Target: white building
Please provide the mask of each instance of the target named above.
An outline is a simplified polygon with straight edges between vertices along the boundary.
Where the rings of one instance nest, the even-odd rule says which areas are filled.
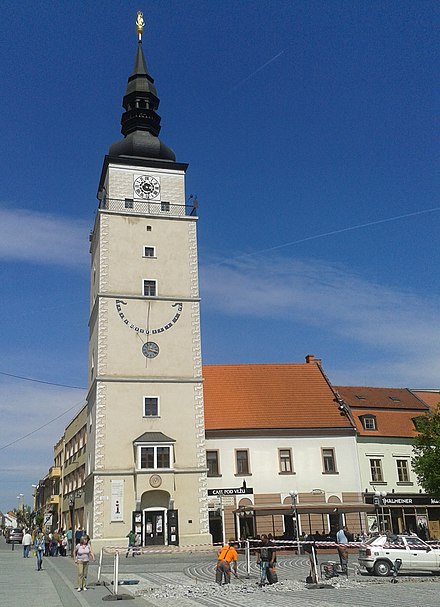
[[[340,413],[335,395],[317,359],[309,355],[305,364],[239,365],[220,365],[204,366],[205,413],[210,527],[215,541],[220,541],[223,536],[253,536],[264,532],[279,536],[294,537],[295,529],[290,491],[298,492],[297,507],[305,513],[300,516],[300,531],[308,533],[318,531],[327,534],[346,521],[354,532],[365,530],[365,516],[359,513],[362,508],[362,486],[360,480],[355,429],[348,418]]]

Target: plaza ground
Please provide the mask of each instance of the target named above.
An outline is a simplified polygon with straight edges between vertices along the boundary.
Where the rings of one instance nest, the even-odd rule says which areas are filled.
[[[119,585],[119,593],[133,598],[117,601],[135,607],[218,607],[234,605],[234,607],[295,607],[313,605],[319,607],[354,606],[365,607],[384,602],[388,607],[402,607],[420,603],[427,607],[438,606],[440,586],[440,575],[422,575],[400,576],[397,584],[390,583],[390,578],[380,579],[357,573],[356,555],[350,555],[349,579],[337,578],[333,580],[333,587],[322,589],[307,589],[304,582],[309,570],[306,556],[282,555],[278,556],[278,584],[262,589],[258,587],[258,569],[253,561],[250,576],[246,577],[244,557],[240,555],[238,571],[239,579],[233,579],[230,587],[219,587],[214,582],[215,551],[203,552],[194,551],[173,554],[156,552],[128,558],[122,552],[120,560],[120,579],[139,580],[137,585]],[[106,554],[103,561],[102,578],[106,583],[97,587],[97,563],[91,565],[89,575],[90,590],[78,594],[75,589],[76,569],[70,557],[45,558],[42,572],[36,571],[35,558],[23,559],[22,546],[16,545],[14,550],[1,538],[0,543],[0,604],[9,607],[16,607],[31,603],[33,607],[95,607],[104,603],[111,595],[113,568],[113,555]],[[337,559],[334,553],[320,555],[320,560]]]

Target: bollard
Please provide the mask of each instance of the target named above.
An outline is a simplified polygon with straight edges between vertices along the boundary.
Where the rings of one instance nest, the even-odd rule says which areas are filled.
[[[248,539],[246,539],[245,547],[245,551],[246,571],[246,576],[249,580],[250,574],[250,543]]]
[[[97,580],[97,585],[100,585],[101,583],[101,573],[102,569],[103,553],[103,548],[101,548],[100,553],[98,569]]]
[[[119,582],[118,578],[119,574],[119,553],[117,550],[114,557],[114,571],[113,588],[113,592],[116,596],[118,593],[118,586]]]

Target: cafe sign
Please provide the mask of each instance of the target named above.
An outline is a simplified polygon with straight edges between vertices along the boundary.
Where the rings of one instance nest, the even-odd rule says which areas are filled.
[[[230,488],[212,489],[208,489],[208,496],[231,496],[249,494],[253,494],[253,488],[240,487],[238,488]]]

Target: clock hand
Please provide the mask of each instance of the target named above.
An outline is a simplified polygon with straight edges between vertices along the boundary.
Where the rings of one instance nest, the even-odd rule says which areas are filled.
[[[149,338],[150,328],[150,316],[151,306],[151,302],[150,299],[148,302],[147,311],[146,322],[147,336],[146,338],[148,343]],[[148,365],[148,359],[146,356],[146,368]]]

